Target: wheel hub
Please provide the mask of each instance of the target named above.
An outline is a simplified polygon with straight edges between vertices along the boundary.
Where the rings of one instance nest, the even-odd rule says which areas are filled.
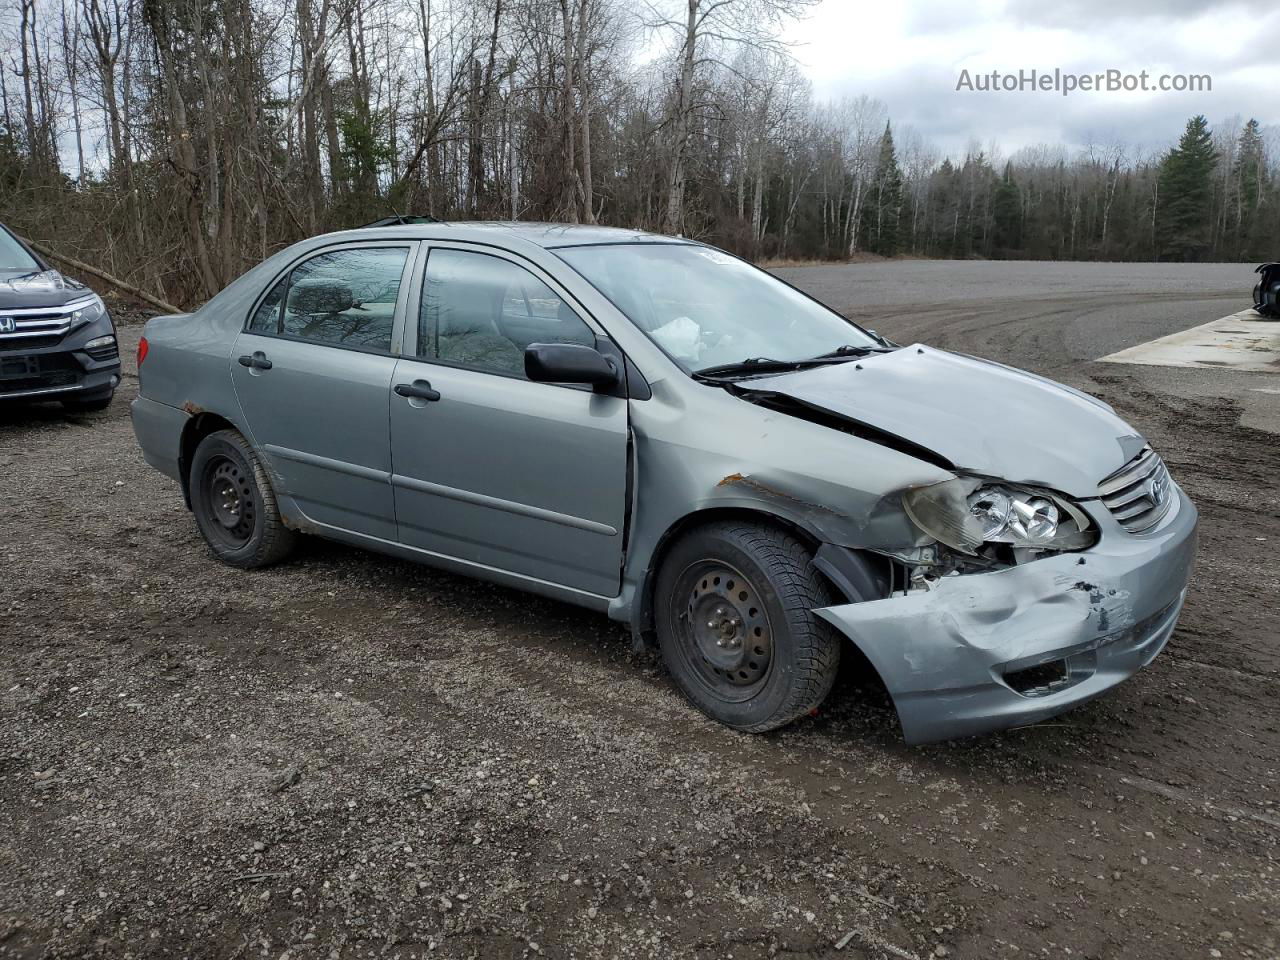
[[[224,480],[215,490],[213,504],[216,517],[225,528],[232,529],[238,523],[241,512],[241,505],[238,492],[232,484]]]
[[[766,675],[772,656],[772,641],[767,617],[754,587],[739,573],[723,565],[707,563],[693,569],[688,580],[688,602],[685,620],[692,649],[691,659],[707,681],[715,686],[739,688],[757,683]]]
[[[253,489],[247,477],[238,464],[229,459],[223,458],[212,463],[206,474],[207,513],[220,529],[227,542],[238,544],[245,542],[251,537],[254,524],[254,512]]]

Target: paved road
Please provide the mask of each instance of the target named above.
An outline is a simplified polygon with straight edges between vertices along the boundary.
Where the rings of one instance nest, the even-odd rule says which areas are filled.
[[[0,513],[0,956],[446,957],[830,957],[913,957],[1270,958],[1280,954],[1276,784],[1280,768],[1280,656],[1275,625],[1280,456],[1274,437],[1240,425],[1244,386],[1230,373],[1184,390],[1186,373],[1091,362],[1099,355],[1237,310],[1250,276],[1240,267],[898,263],[789,271],[787,276],[899,340],[922,340],[1023,365],[1100,394],[1149,436],[1202,509],[1202,554],[1183,621],[1164,656],[1112,695],[1047,724],[974,741],[908,749],[883,696],[851,675],[819,715],[769,737],[737,736],[690,711],[656,663],[632,655],[623,631],[597,615],[371,555],[314,542],[286,566],[239,574],[208,559],[175,487],[140,461],[126,420],[133,379],[103,416],[67,416],[53,408],[0,414],[0,471],[10,490]]]

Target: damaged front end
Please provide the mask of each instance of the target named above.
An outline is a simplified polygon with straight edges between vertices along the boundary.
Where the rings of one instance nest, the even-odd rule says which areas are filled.
[[[950,574],[994,570],[1025,563],[1047,555],[1086,549],[1097,543],[1097,528],[1078,504],[1050,489],[1018,485],[979,476],[959,475],[942,482],[906,490],[901,497],[904,511],[913,523],[936,542],[928,548],[899,553],[894,558],[916,570],[922,579],[936,578]]]
[[[1081,534],[1096,541],[1087,549],[1061,553],[1016,546],[1001,560],[999,544],[968,551],[941,544],[899,552],[893,559],[911,571],[907,587],[879,600],[823,608],[815,612],[845,634],[870,659],[895,702],[906,741],[919,744],[1037,722],[1094,697],[1132,675],[1158,654],[1173,631],[1182,604],[1195,552],[1196,510],[1175,486],[1176,501],[1157,529],[1139,538],[1129,534],[1099,500],[1076,505],[1088,525]]]
[[[664,491],[640,503],[625,591],[614,614],[630,621],[641,643],[652,624],[652,572],[662,560],[663,545],[706,516],[764,514],[801,532],[816,546],[812,562],[842,599],[815,610],[868,658],[893,699],[908,743],[930,742],[1034,723],[1090,699],[1132,675],[1159,653],[1175,627],[1195,554],[1196,511],[1143,438],[1102,401],[1026,373],[917,345],[836,365],[716,382],[723,389],[695,395],[697,410],[719,429],[695,434],[685,411],[696,407],[665,382],[653,385],[658,404],[633,410],[639,490]]]
[[[847,365],[734,385],[730,392],[756,406],[859,438],[933,467],[942,478],[916,481],[878,498],[858,531],[827,522],[815,563],[850,602],[816,610],[867,655],[894,700],[907,742],[922,743],[1033,723],[1096,696],[1135,673],[1163,649],[1180,612],[1195,551],[1197,512],[1141,437],[1098,400],[1020,372],[918,346]],[[883,573],[858,579],[858,557],[884,558]]]
[[[973,735],[1038,722],[1095,697],[1136,673],[1161,651],[1173,631],[1184,600],[1196,548],[1197,510],[1160,468],[1162,503],[1154,521],[1135,516],[1135,494],[1101,495],[1077,499],[1040,487],[963,474],[880,498],[856,530],[841,522],[848,518],[813,509],[804,518],[827,534],[813,562],[847,601],[814,611],[849,639],[871,662],[895,703],[906,742],[914,744]],[[722,485],[747,490],[779,512],[785,500],[771,484],[733,474]]]

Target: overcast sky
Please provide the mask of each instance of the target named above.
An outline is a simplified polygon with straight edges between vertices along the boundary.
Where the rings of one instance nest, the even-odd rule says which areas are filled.
[[[1213,123],[1237,115],[1280,127],[1280,2],[1273,0],[904,0],[824,0],[787,33],[819,99],[864,94],[885,101],[895,126],[911,126],[945,152],[962,155],[969,141],[998,142],[1005,157],[1021,146],[1050,143],[1076,148],[1119,140],[1155,152],[1166,148],[1181,132],[1188,117],[1201,112]],[[1073,92],[1068,98],[1053,92],[956,92],[962,69],[974,75],[995,70],[1011,73],[1030,68],[1092,74],[1112,68],[1131,73],[1212,75],[1212,93]]]

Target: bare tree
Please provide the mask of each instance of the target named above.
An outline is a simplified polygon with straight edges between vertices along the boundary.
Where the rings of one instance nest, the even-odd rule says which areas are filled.
[[[1157,212],[1167,204],[1156,155],[1118,142],[1074,152],[1058,145],[1019,150],[1005,164],[995,142],[947,156],[917,132],[895,125],[897,160],[882,160],[887,109],[864,96],[817,104],[782,41],[782,29],[808,0],[653,0],[637,14],[624,0],[57,0],[18,0],[0,14],[0,218],[40,240],[70,221],[77,231],[58,230],[60,251],[159,301],[190,304],[207,297],[251,264],[303,236],[396,213],[595,221],[685,233],[751,256],[840,257],[890,249],[881,239],[892,222],[892,248],[930,256],[1153,257]],[[1219,257],[1280,244],[1280,130],[1254,127],[1246,138],[1231,122],[1218,125],[1211,211],[1203,227]],[[655,35],[670,41],[665,55],[651,57]]]
[[[845,98],[837,105],[834,116],[838,127],[844,165],[850,181],[850,196],[844,228],[844,235],[847,254],[852,257],[858,250],[859,232],[863,201],[874,166],[880,136],[888,119],[887,109],[883,102],[864,96]]]
[[[780,36],[782,24],[811,6],[817,0],[680,0],[679,16],[653,6],[649,26],[673,31],[678,38],[678,72],[671,111],[671,155],[668,182],[666,229],[675,234],[684,228],[684,203],[692,114],[696,106],[695,87],[699,67],[711,63],[723,63],[727,51],[744,46],[779,52],[785,48]]]

